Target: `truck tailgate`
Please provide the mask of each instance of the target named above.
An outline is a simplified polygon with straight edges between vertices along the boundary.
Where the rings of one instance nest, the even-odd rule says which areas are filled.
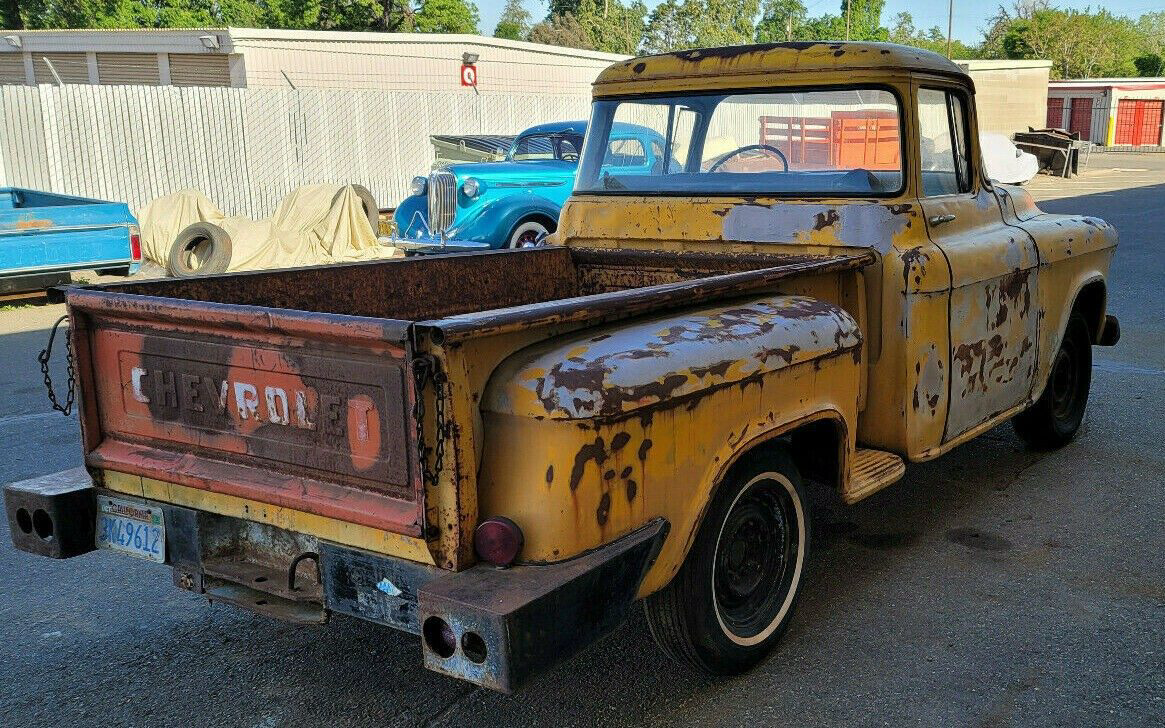
[[[67,291],[80,392],[84,446],[88,466],[143,476],[413,536],[424,532],[423,488],[419,478],[413,380],[407,322],[401,321],[72,289]]]

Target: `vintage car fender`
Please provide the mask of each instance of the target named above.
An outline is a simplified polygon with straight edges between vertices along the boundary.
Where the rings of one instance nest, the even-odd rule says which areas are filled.
[[[514,195],[486,202],[475,207],[446,231],[445,239],[485,243],[495,248],[505,246],[510,233],[519,222],[533,216],[543,217],[556,222],[562,207],[546,197],[531,193]],[[427,211],[424,198],[414,195],[402,202],[394,215],[402,237],[409,239],[425,239],[435,237],[427,232]]]
[[[416,195],[411,195],[402,200],[394,212],[393,217],[397,230],[397,234],[402,237],[412,239],[416,238],[429,237],[427,198]]]
[[[853,451],[862,338],[856,321],[840,307],[809,297],[776,294],[625,323],[612,324],[555,338],[512,354],[495,369],[484,391],[481,405],[485,436],[478,490],[479,517],[506,516],[519,524],[525,534],[524,563],[542,563],[566,560],[612,541],[657,517],[670,522],[671,532],[641,591],[645,595],[665,585],[681,565],[714,489],[738,455],[797,424],[825,417],[837,421],[846,454]]]
[[[456,222],[447,232],[446,238],[488,243],[494,247],[502,247],[507,243],[510,233],[519,222],[530,217],[538,216],[557,222],[562,207],[546,197],[531,193],[505,197],[487,202],[470,211],[468,215]]]

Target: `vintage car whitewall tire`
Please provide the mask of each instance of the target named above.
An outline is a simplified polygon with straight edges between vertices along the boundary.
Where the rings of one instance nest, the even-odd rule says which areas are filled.
[[[533,247],[544,236],[552,231],[544,224],[536,220],[527,220],[518,225],[512,230],[507,242],[506,248],[514,248]]]
[[[668,586],[644,600],[648,624],[656,643],[672,658],[711,675],[732,675],[748,670],[769,655],[789,625],[797,599],[809,546],[809,506],[797,468],[784,449],[772,449],[737,466],[717,490],[683,566]]]

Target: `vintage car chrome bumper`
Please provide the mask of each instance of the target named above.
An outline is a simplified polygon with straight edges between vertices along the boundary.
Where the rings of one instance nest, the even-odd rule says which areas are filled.
[[[467,252],[473,252],[492,249],[489,244],[469,241],[451,240],[443,240],[436,238],[406,239],[400,238],[380,238],[381,244],[394,246],[404,251],[408,254],[433,254]]]
[[[165,564],[172,568],[175,585],[208,598],[295,623],[322,623],[333,613],[341,613],[420,635],[424,667],[499,691],[514,692],[528,677],[565,659],[622,623],[667,535],[668,523],[659,518],[603,547],[567,561],[544,565],[519,565],[502,570],[482,563],[459,573],[328,542],[268,525],[130,496],[94,487],[87,471],[79,468],[5,486],[5,507],[15,548],[51,558],[69,558],[95,550],[97,500],[106,497],[128,500],[163,512],[165,527]]]

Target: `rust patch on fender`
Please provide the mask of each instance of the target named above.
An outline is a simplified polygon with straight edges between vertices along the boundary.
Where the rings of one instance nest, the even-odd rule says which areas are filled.
[[[608,457],[603,437],[596,437],[594,442],[583,446],[576,455],[570,477],[569,486],[572,491],[576,490],[583,476],[587,462],[594,460],[597,466],[601,466]]]
[[[600,526],[604,526],[608,520],[611,504],[611,497],[609,492],[604,492],[601,497],[596,512],[596,520]]]
[[[840,217],[837,209],[830,209],[828,211],[816,214],[813,229],[819,231],[827,227],[831,227],[839,221]]]

